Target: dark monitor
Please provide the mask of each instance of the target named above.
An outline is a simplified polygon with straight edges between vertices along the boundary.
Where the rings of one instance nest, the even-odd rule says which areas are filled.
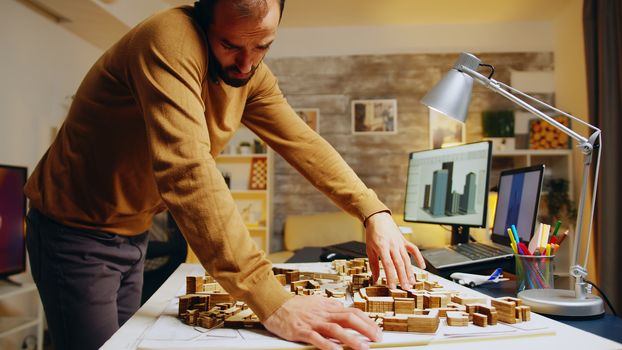
[[[409,158],[404,213],[404,220],[410,222],[428,223],[452,226],[452,244],[467,243],[469,238],[468,227],[486,227],[487,211],[487,199],[491,158],[491,141],[480,142],[445,148],[410,153]]]
[[[0,165],[0,278],[4,278],[10,275],[22,272],[26,270],[25,233],[26,198],[23,191],[27,176],[27,169],[23,167]]]

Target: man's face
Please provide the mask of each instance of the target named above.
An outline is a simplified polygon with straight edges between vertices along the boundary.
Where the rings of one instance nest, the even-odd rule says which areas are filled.
[[[240,17],[229,1],[218,1],[214,9],[214,19],[208,30],[207,35],[212,54],[216,61],[209,64],[216,64],[216,70],[219,76],[226,84],[236,87],[244,86],[250,80],[259,64],[267,52],[275,37],[280,17],[280,10],[278,1],[272,0],[267,0],[268,8],[267,14],[263,18],[247,17]]]

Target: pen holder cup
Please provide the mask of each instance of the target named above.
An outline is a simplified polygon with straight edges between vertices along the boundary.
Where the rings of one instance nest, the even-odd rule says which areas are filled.
[[[545,289],[554,288],[554,255],[550,256],[537,256],[515,255],[516,271],[516,278],[517,292],[520,292],[526,289]]]

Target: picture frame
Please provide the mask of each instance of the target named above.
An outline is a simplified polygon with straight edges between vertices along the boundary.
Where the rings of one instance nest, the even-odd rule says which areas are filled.
[[[319,134],[320,132],[320,108],[296,108],[294,110],[299,117],[312,129]]]
[[[351,122],[353,134],[397,134],[397,99],[368,99],[366,100],[353,100],[351,103]]]
[[[432,109],[429,109],[429,145],[430,149],[435,149],[454,145],[463,144],[466,142],[466,125]]]

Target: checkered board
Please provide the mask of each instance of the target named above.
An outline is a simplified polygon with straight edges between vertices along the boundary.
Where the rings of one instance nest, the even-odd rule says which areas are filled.
[[[258,158],[252,158],[250,168],[249,184],[248,186],[250,190],[265,190],[267,187],[267,158],[264,157]]]

